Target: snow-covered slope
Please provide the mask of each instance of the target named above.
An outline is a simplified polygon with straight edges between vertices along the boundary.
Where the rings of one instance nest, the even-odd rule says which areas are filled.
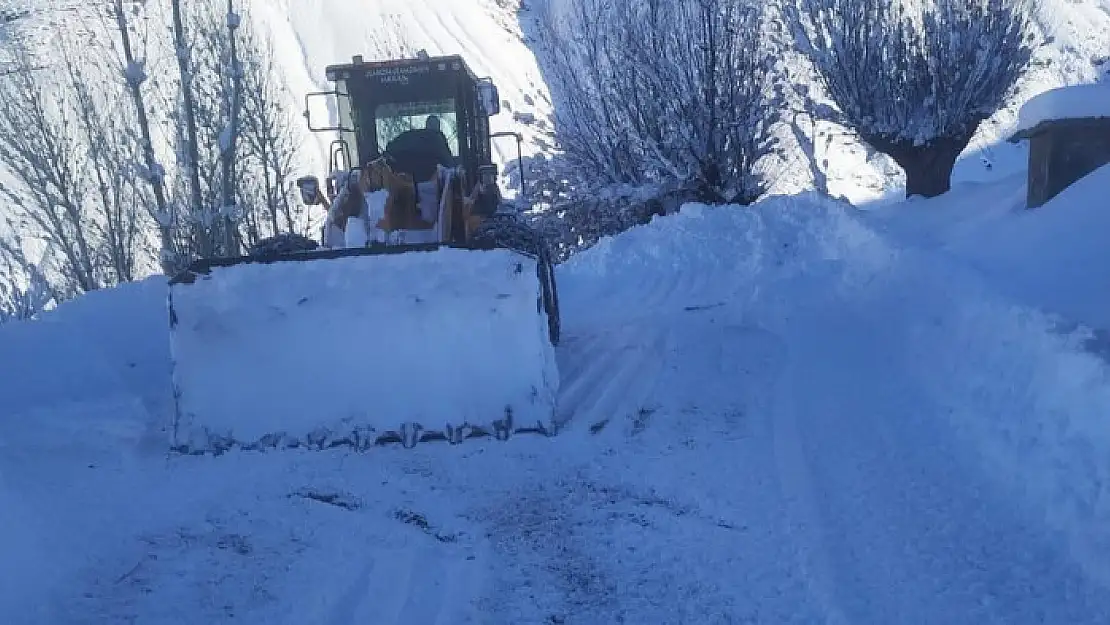
[[[1104,505],[1110,480],[1110,368],[1083,336],[1037,311],[1064,311],[1063,291],[1015,290],[1023,268],[1002,283],[980,269],[1005,266],[1008,252],[1035,231],[1067,232],[1090,227],[1105,168],[1034,215],[1014,215],[1006,196],[988,219],[945,230],[933,215],[983,198],[982,186],[960,188],[947,199],[868,212],[806,196],[768,200],[750,208],[691,206],[583,251],[560,269],[565,338],[557,353],[563,384],[559,403],[569,426],[557,438],[419,445],[412,451],[235,453],[219,457],[164,457],[157,444],[169,396],[163,286],[157,279],[72,302],[36,321],[0,326],[3,449],[0,453],[0,548],[33,565],[3,588],[0,617],[14,623],[357,623],[681,622],[864,623],[1033,623],[1105,623],[1110,617],[1110,519]],[[1027,249],[1028,265],[1066,277],[1089,303],[1096,283],[1066,265],[1078,255],[1106,262],[1106,246],[1093,234]],[[969,266],[968,243],[977,243],[978,268]]]
[[[870,223],[902,241],[952,256],[973,269],[1013,300],[1062,317],[1066,323],[1081,323],[1103,331],[1110,331],[1110,311],[1098,285],[1110,283],[1110,272],[1103,261],[1106,232],[1110,231],[1110,217],[1105,209],[1105,193],[1110,184],[1110,168],[1101,168],[1064,190],[1051,204],[1033,211],[1025,209],[1025,173],[992,183],[967,183],[957,187],[951,196],[890,206],[867,213]]]

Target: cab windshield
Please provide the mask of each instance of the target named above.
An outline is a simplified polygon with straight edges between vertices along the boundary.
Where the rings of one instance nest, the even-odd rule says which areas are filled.
[[[431,115],[439,116],[441,123],[441,130],[446,137],[453,156],[459,156],[458,123],[454,98],[441,100],[420,102],[386,103],[377,105],[374,114],[379,154],[396,137],[408,130],[425,128],[426,119]]]

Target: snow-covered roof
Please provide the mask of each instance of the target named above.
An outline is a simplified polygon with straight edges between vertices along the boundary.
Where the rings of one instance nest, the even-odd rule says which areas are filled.
[[[1079,119],[1110,118],[1110,84],[1095,83],[1062,87],[1044,92],[1028,100],[1020,109],[1018,123],[1011,141],[1015,141],[1027,138],[1040,126],[1046,122],[1068,119]]]

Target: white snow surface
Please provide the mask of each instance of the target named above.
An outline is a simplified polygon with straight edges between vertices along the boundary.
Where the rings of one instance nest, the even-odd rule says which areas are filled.
[[[896,205],[867,212],[870,224],[901,241],[954,257],[1014,301],[1057,317],[1065,324],[1082,324],[1101,331],[1110,331],[1110,312],[1105,297],[1095,285],[1110,283],[1110,268],[1103,261],[1104,232],[1110,231],[1110,216],[1105,209],[1105,191],[1110,183],[1110,166],[1105,166],[1085,176],[1059,194],[1049,205],[1033,210],[1025,209],[1025,174],[993,183],[967,183],[957,186],[955,193],[938,198]]]
[[[1110,84],[1094,83],[1093,84],[1075,85],[1053,89],[1037,95],[1027,101],[1021,106],[1018,123],[1015,132],[1032,130],[1041,124],[1048,121],[1075,119],[1110,118]]]
[[[580,254],[559,269],[565,339],[555,353],[561,381],[557,408],[569,426],[558,436],[395,449],[229,453],[217,458],[166,456],[172,398],[165,281],[156,278],[71,301],[37,320],[0,325],[0,622],[22,625],[228,623],[787,623],[1103,624],[1110,621],[1110,352],[1104,214],[1105,167],[1036,211],[1022,211],[1025,148],[993,143],[1012,132],[1013,109],[992,118],[966,153],[994,163],[988,174],[974,158],[964,158],[953,192],[927,201],[899,202],[865,212],[810,196],[776,197],[747,208],[691,205]],[[515,109],[547,103],[508,4],[426,0],[262,1],[288,74],[299,93],[317,87],[325,65],[364,49],[371,29],[398,23],[444,54],[472,46]],[[1057,37],[1029,90],[1086,80],[1110,35],[1106,0],[1060,1],[1043,9]],[[882,163],[865,165],[858,145],[832,152],[834,190],[858,199],[890,192]],[[299,367],[319,367],[310,350]]]
[[[1059,291],[1015,290],[1024,269],[1000,282],[982,267],[1001,269],[1031,218],[1055,237],[1025,249],[1029,267],[1071,262],[1082,247],[1105,263],[1106,246],[1086,218],[1105,170],[1039,210],[1017,214],[999,185],[964,185],[946,197],[865,212],[810,196],[777,197],[748,208],[694,205],[613,238],[569,260],[559,271],[565,338],[556,351],[561,383],[558,409],[568,425],[558,436],[370,450],[234,452],[217,457],[165,456],[162,425],[170,408],[163,282],[154,280],[70,302],[40,319],[0,326],[4,446],[1,454],[3,550],[31,566],[4,590],[0,621],[32,625],[84,623],[589,623],[1105,623],[1110,617],[1110,422],[1108,366],[1078,316],[1061,324]],[[934,213],[977,203],[985,213],[944,229]],[[1099,297],[1099,282],[1056,268],[1077,289]],[[960,247],[981,234],[978,266],[972,266]],[[303,370],[322,364],[306,353]]]
[[[173,285],[172,302],[175,324],[172,345],[181,419],[175,428],[175,443],[205,450],[210,435],[249,445],[276,433],[304,443],[312,433],[327,432],[329,439],[352,437],[357,429],[372,440],[409,422],[440,432],[446,425],[490,427],[511,406],[515,425],[551,424],[558,378],[553,349],[548,339],[546,315],[536,312],[540,293],[535,260],[504,250],[479,251],[444,248],[403,254],[361,255],[306,262],[248,263],[212,269],[192,282]]]

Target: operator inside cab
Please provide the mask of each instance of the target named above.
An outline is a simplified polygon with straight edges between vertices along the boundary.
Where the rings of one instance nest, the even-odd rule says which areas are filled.
[[[441,131],[441,119],[436,115],[429,115],[426,119],[424,128],[407,130],[388,143],[385,151],[394,157],[394,169],[411,174],[416,181],[425,181],[430,179],[437,173],[437,165],[453,167],[456,163],[445,134]]]
[[[438,184],[438,166],[449,168],[456,166],[456,159],[451,150],[447,139],[441,128],[441,119],[435,114],[426,117],[424,128],[406,130],[387,144],[386,151],[392,158],[392,167],[396,171],[410,174],[415,182],[417,206],[422,220],[430,224],[436,223],[439,211]]]

